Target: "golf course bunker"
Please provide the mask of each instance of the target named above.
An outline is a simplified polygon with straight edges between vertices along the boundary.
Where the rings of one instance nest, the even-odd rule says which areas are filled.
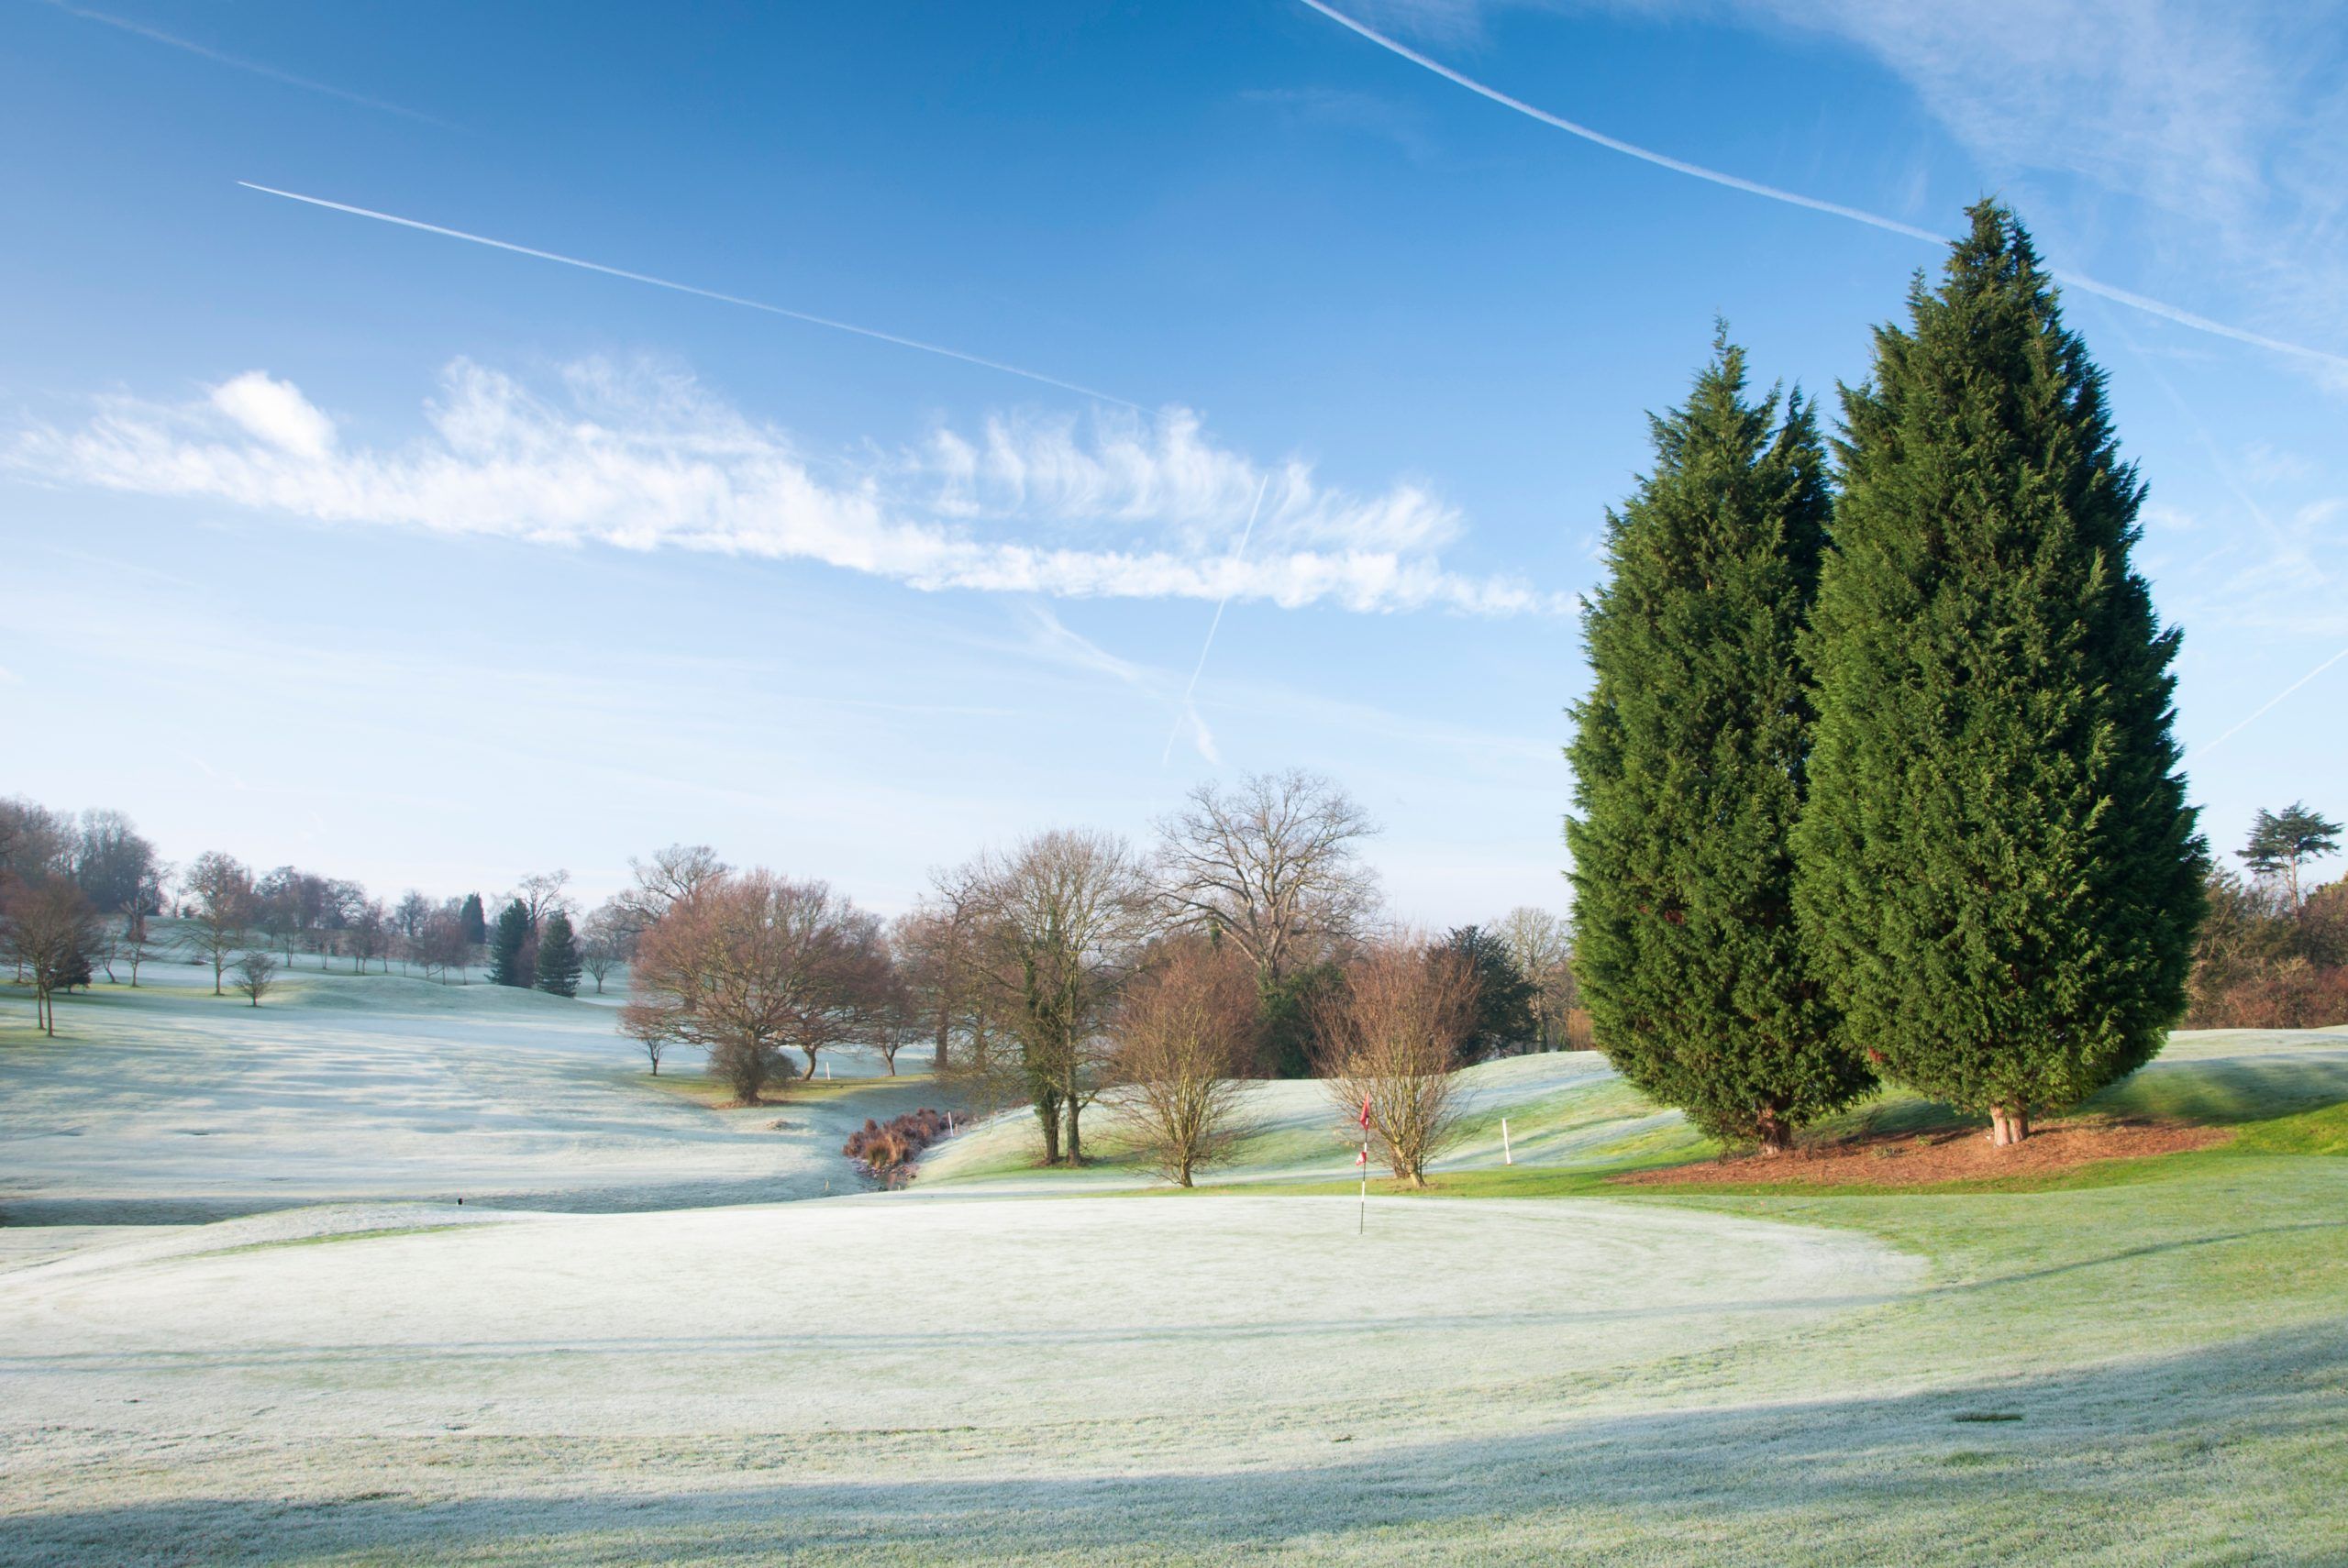
[[[1629,1367],[1707,1353],[1896,1298],[1916,1282],[1918,1261],[1860,1236],[1634,1202],[1373,1199],[1361,1237],[1350,1200],[1233,1198],[1177,1200],[971,1201],[922,1204],[880,1198],[629,1215],[508,1215],[444,1228],[420,1205],[337,1209],[334,1220],[256,1242],[236,1226],[0,1275],[0,1358],[12,1389],[8,1428],[91,1423],[161,1435],[263,1424],[282,1435],[788,1433],[1227,1414],[1235,1409],[1448,1400],[1545,1379],[1611,1381]]]

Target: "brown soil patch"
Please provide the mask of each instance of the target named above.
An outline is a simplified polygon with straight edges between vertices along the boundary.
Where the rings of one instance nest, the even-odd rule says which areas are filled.
[[[1818,1186],[1918,1186],[2005,1177],[2043,1176],[2097,1162],[2157,1155],[2210,1146],[2232,1136],[2226,1129],[2139,1121],[2090,1118],[2044,1123],[2021,1144],[2002,1149],[1990,1144],[1986,1129],[1870,1134],[1839,1142],[1803,1146],[1774,1158],[1749,1153],[1711,1162],[1639,1172],[1611,1178],[1622,1185],[1801,1184]]]

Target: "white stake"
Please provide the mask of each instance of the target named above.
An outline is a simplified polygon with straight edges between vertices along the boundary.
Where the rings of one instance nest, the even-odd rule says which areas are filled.
[[[1507,1119],[1502,1117],[1501,1123],[1501,1130],[1503,1134],[1504,1164],[1512,1165],[1512,1151],[1510,1141]]]

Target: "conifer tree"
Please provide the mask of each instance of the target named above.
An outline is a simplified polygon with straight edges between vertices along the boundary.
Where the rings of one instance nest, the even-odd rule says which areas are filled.
[[[583,965],[570,918],[558,909],[545,917],[536,953],[536,986],[539,989],[563,997],[576,997]]]
[[[479,893],[469,893],[463,900],[459,912],[460,928],[462,939],[469,947],[483,946],[489,939],[482,900]]]
[[[516,899],[500,912],[489,944],[490,978],[493,984],[527,988],[532,985],[534,977],[526,948],[531,935],[526,908]]]
[[[1811,408],[1801,397],[1746,399],[1744,356],[1723,331],[1685,407],[1651,419],[1656,464],[1620,513],[1608,514],[1607,580],[1587,607],[1583,624],[1594,685],[1573,712],[1576,815],[1567,821],[1578,939],[1575,966],[1600,1047],[1631,1082],[1719,1139],[1783,1152],[1800,1125],[1844,1106],[1872,1083],[1865,1063],[1837,1043],[1833,1019],[1811,977],[1793,913],[1790,834],[1802,801],[1811,713],[1798,642],[1832,515],[1824,452]]]
[[[2146,584],[2129,564],[2143,489],[2116,447],[2100,371],[2062,321],[2055,293],[2020,223],[1999,204],[1980,203],[1934,290],[1919,275],[1910,295],[1911,325],[1877,328],[1871,379],[1844,393],[1844,489],[1812,622],[1819,721],[1798,853],[1797,906],[1851,1040],[1894,1078],[1939,1099],[1989,1114],[1999,1144],[2027,1137],[2032,1114],[2067,1108],[2151,1058],[2182,1010],[2207,859],[2185,799],[2170,723],[2176,632],[2158,625]]]

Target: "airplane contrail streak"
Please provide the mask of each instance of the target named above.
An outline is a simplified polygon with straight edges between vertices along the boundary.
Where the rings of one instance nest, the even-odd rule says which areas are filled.
[[[1184,716],[1194,716],[1192,699],[1224,611],[1236,586],[1235,581],[1219,601],[1192,674],[1183,694],[1181,709],[1168,735],[1161,758],[1161,767],[1169,760],[1172,746],[1180,733]],[[1230,557],[1228,564],[1235,565],[1243,557],[1268,488],[1270,476],[1268,472],[1261,478],[1257,494],[1242,534]]]
[[[43,0],[55,10],[196,56],[212,62],[283,84],[449,130],[462,129],[447,121],[394,103],[366,95],[238,57],[136,21],[56,0]]]
[[[1866,210],[1809,196],[1660,153],[1541,109],[1452,68],[1320,0],[1301,0],[1301,4],[1392,54],[1508,109],[1606,149],[1701,181],[1938,245],[1950,243],[1947,236]],[[2348,369],[2348,357],[2235,327],[2146,296],[2072,271],[2048,269],[2059,282],[2190,328],[2281,353],[2319,361],[2338,369]]]
[[[239,180],[236,182],[244,188],[315,206],[556,263],[720,303],[746,308],[941,357],[1024,379],[1094,400],[1147,413],[1139,403],[1096,389],[940,345],[725,293],[391,214]]]
[[[2342,647],[2215,739],[2198,748],[2185,758],[2189,762],[2209,753],[2244,729],[2335,665],[2348,658],[2348,647]]]

